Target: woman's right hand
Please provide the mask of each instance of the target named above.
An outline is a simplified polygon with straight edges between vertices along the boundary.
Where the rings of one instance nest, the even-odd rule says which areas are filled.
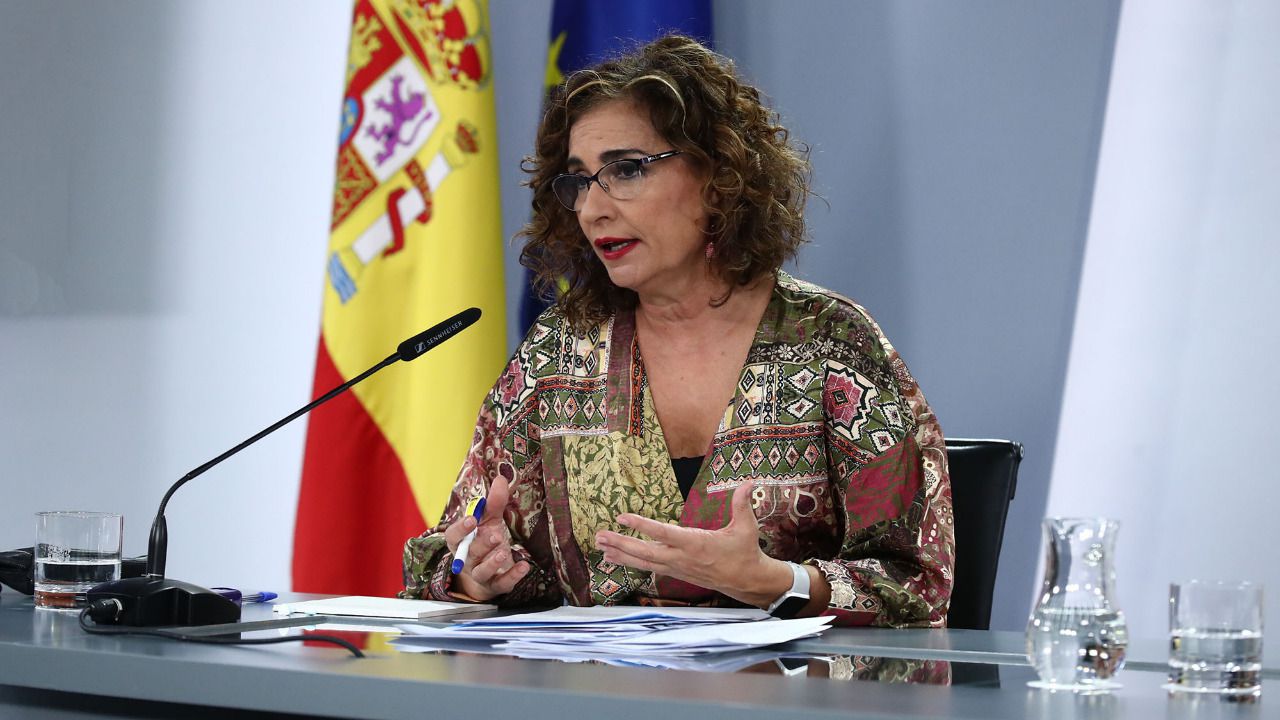
[[[475,600],[482,602],[509,593],[530,570],[528,561],[514,562],[509,533],[503,519],[503,513],[509,499],[508,481],[500,476],[492,482],[487,496],[485,510],[478,524],[478,532],[469,549],[468,557],[464,558],[464,569],[453,580],[453,587]],[[449,550],[454,554],[466,535],[477,527],[477,520],[468,515],[445,530],[444,536]]]

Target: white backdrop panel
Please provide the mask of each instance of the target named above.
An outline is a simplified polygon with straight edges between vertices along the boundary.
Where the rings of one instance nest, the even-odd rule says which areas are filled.
[[[1275,561],[1271,533],[1280,496],[1274,453],[1275,420],[1280,391],[1273,368],[1280,344],[1275,308],[1280,305],[1280,151],[1274,119],[1280,116],[1280,4],[1264,0],[1219,3],[1134,0],[1123,5],[1110,95],[1049,502],[1051,515],[1110,515],[1123,521],[1118,550],[1119,598],[1136,636],[1153,637],[1166,633],[1168,582],[1190,577],[1263,581],[1269,586],[1270,645],[1280,641],[1280,564]]]

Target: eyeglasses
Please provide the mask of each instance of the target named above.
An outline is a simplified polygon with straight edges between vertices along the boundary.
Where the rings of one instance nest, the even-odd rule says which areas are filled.
[[[564,207],[575,212],[580,211],[585,201],[587,191],[594,180],[610,197],[619,200],[629,200],[637,197],[643,186],[646,173],[644,166],[660,160],[682,154],[680,150],[673,150],[645,157],[620,159],[605,164],[592,177],[579,174],[560,174],[551,181],[552,189],[557,198]]]

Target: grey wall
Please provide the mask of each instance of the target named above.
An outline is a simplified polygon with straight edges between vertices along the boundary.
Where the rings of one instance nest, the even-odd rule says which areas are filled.
[[[496,101],[498,117],[499,151],[504,235],[508,242],[505,266],[508,306],[508,346],[513,350],[523,336],[518,325],[520,301],[523,291],[524,271],[518,262],[519,244],[513,237],[528,219],[530,208],[530,191],[521,186],[527,176],[520,169],[521,158],[531,152],[542,103],[552,6],[551,0],[500,0],[491,4]]]
[[[138,550],[156,500],[171,479],[305,401],[313,368],[336,130],[350,2],[276,2],[58,2],[0,2],[0,98],[12,111],[0,135],[0,454],[3,461],[0,548],[28,543],[29,512],[71,505],[126,510],[127,550]],[[1009,530],[996,609],[998,627],[1017,628],[1025,621],[1054,437],[1118,3],[1005,0],[960,3],[722,0],[715,5],[718,43],[772,98],[797,137],[812,144],[819,200],[809,204],[814,242],[803,250],[797,272],[866,304],[907,359],[951,436],[1009,436],[1026,443],[1028,454]],[[177,497],[170,509],[172,571],[196,582],[285,586],[301,447],[300,424],[243,454]],[[528,212],[518,164],[531,145],[540,99],[552,0],[491,0],[505,232],[513,236]],[[255,535],[226,531],[228,519],[203,508],[234,508],[236,527],[258,528]],[[521,278],[511,251],[506,282],[513,308]],[[217,552],[201,539],[221,532],[225,543]]]
[[[721,0],[715,4],[715,41],[771,99],[796,137],[812,146],[817,198],[808,204],[812,243],[802,250],[797,269],[801,276],[852,297],[869,309],[908,362],[950,437],[1009,437],[1025,444],[1026,455],[1006,535],[993,621],[998,628],[1021,629],[1025,624],[1038,560],[1039,523],[1044,511],[1120,0],[1081,3],[988,1],[968,3]],[[541,67],[519,65],[515,57],[531,44],[526,28],[548,28],[551,2],[506,3],[494,22],[496,62],[510,61],[498,75],[504,188],[504,222],[511,236],[527,216],[527,192],[516,188],[518,160],[531,143],[540,95]],[[508,257],[509,298],[518,298],[521,276],[512,252]]]

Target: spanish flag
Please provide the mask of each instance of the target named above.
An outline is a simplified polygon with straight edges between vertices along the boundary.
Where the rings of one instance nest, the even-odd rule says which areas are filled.
[[[313,412],[309,421],[294,539],[293,584],[294,591],[391,596],[402,587],[400,564],[403,543],[439,518],[468,446],[481,400],[505,360],[505,314],[495,112],[487,0],[359,0],[355,5],[338,144],[337,165],[313,396],[318,396],[384,359],[403,340],[469,306],[480,307],[484,315],[472,329],[412,364],[394,364]]]

